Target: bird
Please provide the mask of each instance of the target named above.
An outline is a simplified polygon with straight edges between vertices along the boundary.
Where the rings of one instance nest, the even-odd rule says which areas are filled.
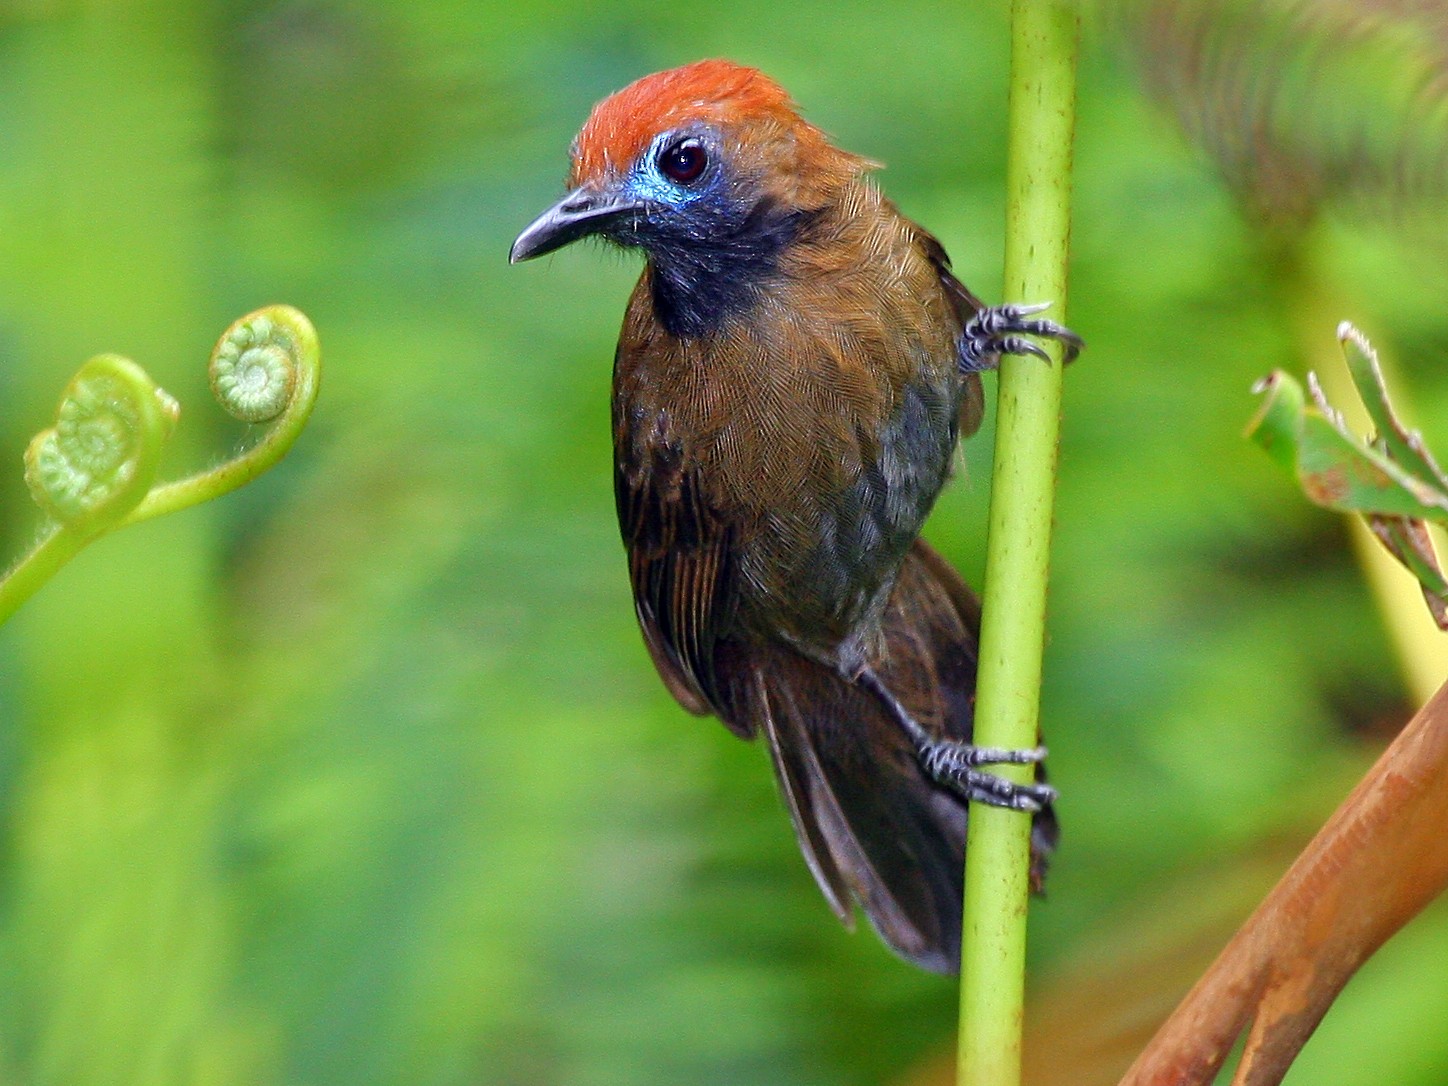
[[[832,910],[850,928],[857,905],[896,954],[936,973],[959,969],[963,863],[969,800],[1014,809],[1031,816],[1032,885],[1038,890],[1058,835],[1053,788],[1042,779],[1013,784],[988,766],[1042,761],[1045,749],[1007,750],[972,745],[980,604],[951,565],[919,537],[922,526],[951,471],[958,440],[979,428],[984,408],[981,375],[1007,353],[1047,355],[1029,336],[1055,339],[1069,361],[1083,345],[1075,333],[1037,315],[1045,305],[986,306],[958,281],[940,241],[895,208],[870,177],[877,163],[834,146],[776,82],[757,69],[718,58],[647,75],[597,103],[573,143],[565,194],[515,238],[509,262],[527,261],[589,236],[644,253],[645,267],[628,301],[613,366],[614,494],[639,626],[649,655],[669,693],[690,713],[716,716],[738,737],[763,737],[805,862]]]

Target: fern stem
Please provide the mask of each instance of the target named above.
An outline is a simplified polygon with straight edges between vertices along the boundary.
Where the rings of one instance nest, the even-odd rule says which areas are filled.
[[[1061,366],[1009,355],[1002,360],[985,576],[975,741],[982,745],[1024,749],[1036,743],[1061,393]],[[1004,292],[1009,300],[1054,302],[1051,318],[1064,322],[1074,116],[1077,21],[1074,12],[1054,0],[1017,0],[1013,3]],[[958,1082],[963,1086],[1017,1086],[1020,1080],[1030,822],[1019,813],[972,804],[966,863]],[[1031,767],[998,766],[999,773],[1020,780],[1030,779]]]

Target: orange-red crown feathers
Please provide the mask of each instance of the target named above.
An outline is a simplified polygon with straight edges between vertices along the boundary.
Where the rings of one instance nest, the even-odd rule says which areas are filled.
[[[643,77],[597,104],[574,143],[570,188],[615,170],[626,169],[657,135],[694,120],[720,124],[770,121],[792,131],[803,144],[826,154],[831,150],[821,132],[801,119],[786,91],[760,71],[722,59],[708,59]]]

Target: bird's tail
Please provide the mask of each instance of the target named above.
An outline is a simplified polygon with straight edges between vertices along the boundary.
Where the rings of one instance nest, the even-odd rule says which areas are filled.
[[[967,807],[963,798],[925,775],[910,739],[875,695],[785,646],[759,649],[737,674],[748,685],[735,688],[735,707],[765,731],[781,788],[807,862],[830,905],[848,926],[857,901],[887,944],[904,957],[936,972],[955,972],[959,963],[963,872]],[[917,540],[901,568],[884,623],[886,654],[874,669],[886,686],[927,732],[945,739],[972,740],[979,604],[952,568],[928,546]],[[1032,883],[1037,890],[1058,831],[1050,807],[1033,816]]]

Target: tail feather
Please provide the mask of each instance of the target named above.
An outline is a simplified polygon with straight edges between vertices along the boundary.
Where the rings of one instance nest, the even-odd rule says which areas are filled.
[[[958,969],[967,806],[962,798],[925,776],[908,738],[878,699],[825,666],[781,645],[750,652],[747,711],[765,731],[779,783],[809,867],[834,911],[848,924],[852,899],[859,904],[886,943],[905,958],[940,973]],[[972,736],[979,611],[974,598],[951,567],[922,542],[916,543],[902,567],[884,622],[885,652],[875,670],[916,719],[933,734],[969,742]],[[1036,816],[1033,835],[1033,882],[1038,883],[1056,836],[1055,816],[1049,809]]]
[[[853,928],[850,889],[836,862],[829,838],[820,826],[823,821],[832,820],[834,812],[822,816],[820,807],[833,806],[831,797],[816,786],[824,779],[810,744],[799,735],[794,715],[781,715],[783,734],[764,683],[764,672],[755,669],[752,705],[756,708],[753,715],[761,724],[766,737],[777,779],[807,865],[833,911],[847,927]]]

